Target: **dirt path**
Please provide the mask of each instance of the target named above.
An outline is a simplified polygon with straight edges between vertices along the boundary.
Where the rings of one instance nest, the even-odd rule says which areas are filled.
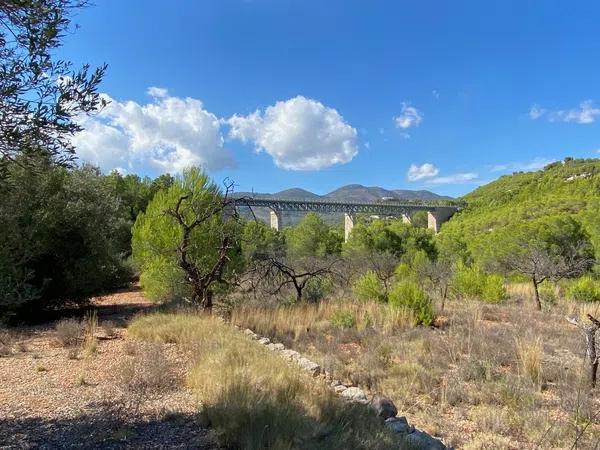
[[[175,345],[160,345],[159,350],[172,374],[169,384],[158,389],[134,389],[123,382],[129,361],[133,361],[137,354],[144,351],[144,344],[135,344],[126,340],[126,323],[134,314],[152,307],[138,290],[129,290],[99,298],[94,302],[98,312],[97,350],[89,356],[84,356],[81,346],[68,348],[58,345],[54,323],[15,329],[11,354],[0,358],[0,448],[155,448],[208,449],[217,448],[208,432],[202,425],[196,413],[199,405],[181,382],[190,361]]]

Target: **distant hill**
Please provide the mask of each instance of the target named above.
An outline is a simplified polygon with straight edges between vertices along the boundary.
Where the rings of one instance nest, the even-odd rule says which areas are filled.
[[[439,195],[427,190],[417,190],[419,191],[395,189],[397,190],[390,190],[375,186],[369,187],[358,184],[351,184],[339,188],[331,192],[324,195],[319,195],[301,188],[292,188],[271,194],[265,193],[259,193],[241,192],[237,195],[243,195],[254,196],[264,198],[280,198],[293,200],[298,199],[318,199],[347,202],[375,202],[385,198],[393,198],[399,200],[452,200],[452,197]]]
[[[563,161],[555,162],[536,172],[519,172],[504,176],[465,195],[461,200],[466,201],[467,206],[442,226],[441,232],[459,237],[465,240],[472,250],[480,243],[484,243],[489,232],[495,229],[516,223],[548,216],[569,215],[581,221],[590,235],[600,256],[600,159],[574,159],[568,158]]]
[[[436,200],[452,200],[451,197],[443,196],[424,190],[415,191],[407,190],[390,190],[379,187],[368,187],[358,184],[351,184],[339,188],[325,195],[319,195],[301,188],[292,188],[271,194],[267,193],[261,193],[239,192],[238,195],[242,195],[253,196],[263,198],[279,198],[293,200],[310,200],[315,199],[328,200],[344,202],[374,202],[379,201],[383,198],[393,198],[399,200],[408,200],[412,201],[419,200],[427,201]],[[284,223],[288,224],[297,222],[305,214],[289,212],[285,214]],[[270,211],[266,208],[253,208],[255,214],[260,220],[268,221]],[[323,214],[324,219],[329,223],[334,224],[341,224],[342,218],[340,214]]]

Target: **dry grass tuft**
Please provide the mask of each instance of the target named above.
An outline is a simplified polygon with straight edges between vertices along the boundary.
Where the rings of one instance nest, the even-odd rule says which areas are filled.
[[[61,319],[57,324],[55,328],[57,341],[61,346],[66,347],[72,347],[76,345],[81,337],[83,327],[80,321],[75,319],[69,318],[71,319]]]
[[[198,343],[202,353],[197,364],[188,374],[187,382],[197,393],[204,406],[204,412],[221,437],[221,444],[228,447],[252,449],[273,448],[277,449],[308,448],[338,449],[357,448],[382,449],[403,448],[397,437],[383,427],[381,423],[365,406],[346,403],[334,395],[323,382],[315,380],[281,358],[237,332],[217,318],[187,314],[155,314],[136,319],[129,327],[129,334],[137,338],[158,342]]]
[[[98,324],[97,314],[95,310],[86,314],[85,328],[83,348],[84,356],[89,357],[97,351],[98,342],[96,336]]]
[[[124,360],[120,366],[117,375],[117,379],[120,385],[125,388],[136,393],[145,394],[151,391],[159,391],[164,390],[172,386],[175,382],[175,377],[171,366],[165,356],[161,345],[155,343],[143,346],[135,352],[135,356],[130,357]]]
[[[542,376],[542,365],[544,353],[543,343],[541,337],[539,337],[525,339],[517,338],[515,344],[517,357],[518,359],[520,372],[530,380],[535,385],[540,387],[543,381]]]

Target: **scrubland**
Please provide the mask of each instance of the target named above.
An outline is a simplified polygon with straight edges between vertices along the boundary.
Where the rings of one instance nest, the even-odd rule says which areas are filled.
[[[339,379],[388,396],[396,403],[400,413],[429,432],[441,436],[448,445],[470,449],[566,448],[596,448],[600,441],[600,402],[596,393],[590,392],[583,366],[584,340],[578,329],[565,320],[565,315],[583,318],[587,312],[597,315],[600,305],[560,301],[541,312],[534,310],[531,290],[528,285],[515,284],[508,287],[509,299],[499,304],[488,304],[475,300],[460,300],[448,302],[444,313],[439,312],[433,327],[416,326],[410,314],[383,304],[335,299],[317,304],[271,308],[247,307],[234,310],[231,321],[308,355]]]

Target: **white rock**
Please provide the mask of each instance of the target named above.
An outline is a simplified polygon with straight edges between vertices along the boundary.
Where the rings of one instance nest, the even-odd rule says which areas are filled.
[[[259,337],[253,331],[249,329],[246,329],[242,332],[246,335],[253,339],[257,339]]]
[[[308,371],[312,373],[313,377],[319,375],[321,368],[320,366],[312,361],[311,361],[306,358],[302,357],[297,360],[297,362],[303,369]]]
[[[363,390],[357,387],[349,387],[341,393],[341,396],[351,401],[361,403],[365,403],[365,404],[369,402],[367,397]]]
[[[265,337],[261,338],[257,341],[261,344],[266,345],[270,343],[270,339],[269,339]]]
[[[300,358],[300,354],[296,351],[289,349],[285,349],[281,351],[281,354],[288,359],[292,360],[293,359],[298,359]]]
[[[343,385],[344,384],[339,384],[334,387],[334,391],[339,394],[343,392],[348,389],[347,386]]]

